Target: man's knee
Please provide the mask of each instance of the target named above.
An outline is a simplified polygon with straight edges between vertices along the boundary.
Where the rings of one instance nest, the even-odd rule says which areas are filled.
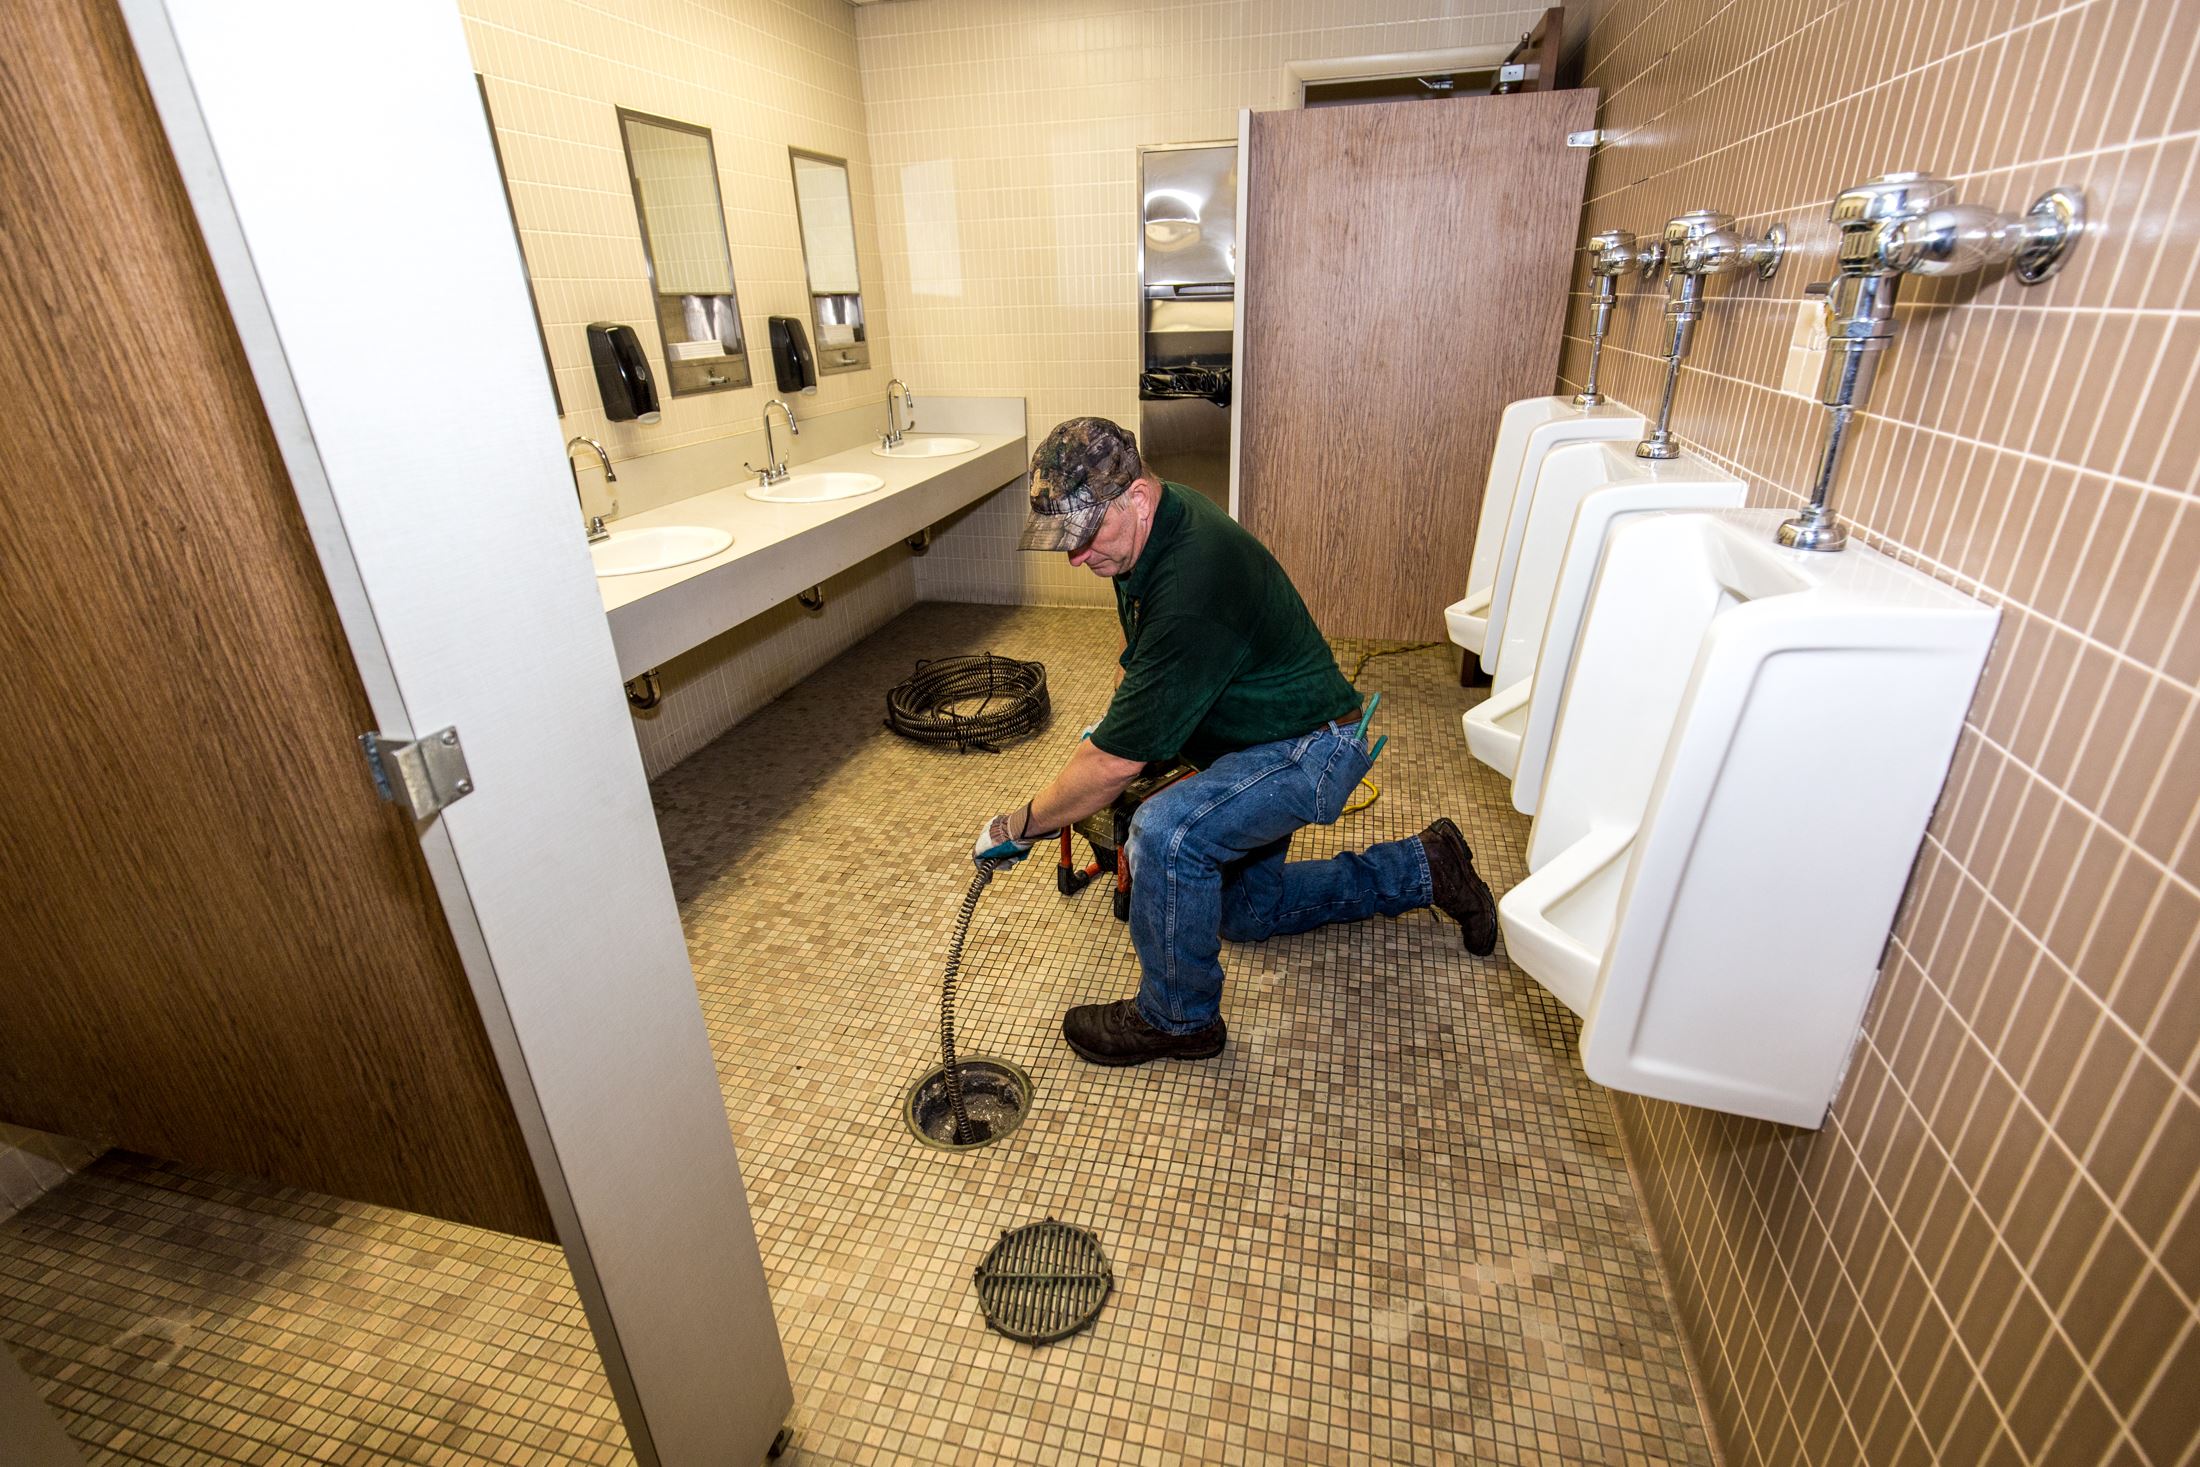
[[[1237,904],[1231,903],[1224,906],[1219,926],[1219,935],[1223,940],[1234,943],[1248,943],[1264,941],[1272,933],[1272,926],[1270,922],[1241,909]]]
[[[1173,789],[1142,803],[1134,813],[1129,829],[1128,842],[1134,874],[1143,867],[1159,870],[1170,858],[1178,836],[1185,824],[1187,813],[1180,808],[1181,802],[1171,798]]]

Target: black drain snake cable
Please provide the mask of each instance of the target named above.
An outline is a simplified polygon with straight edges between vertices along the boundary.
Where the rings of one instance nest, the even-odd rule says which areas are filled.
[[[1003,861],[990,859],[980,860],[956,917],[947,950],[942,983],[940,1010],[940,1038],[944,1077],[954,1124],[954,1145],[969,1146],[975,1141],[967,1115],[961,1077],[956,1054],[954,1016],[955,989],[968,930],[981,897]]]
[[[920,743],[951,746],[960,752],[970,749],[999,753],[1004,745],[1035,735],[1045,727],[1051,714],[1043,664],[988,653],[918,661],[911,676],[887,692],[885,726],[896,734]],[[966,715],[955,710],[974,701],[978,707]]]

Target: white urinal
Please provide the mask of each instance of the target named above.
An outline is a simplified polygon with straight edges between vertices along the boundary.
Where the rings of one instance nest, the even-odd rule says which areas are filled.
[[[1744,496],[1743,484],[1690,453],[1663,462],[1637,458],[1630,442],[1573,444],[1551,451],[1525,504],[1506,612],[1494,649],[1493,685],[1489,697],[1462,716],[1470,752],[1480,762],[1513,780],[1513,802],[1524,813],[1533,813],[1542,764],[1540,747],[1534,781],[1521,777],[1520,764],[1537,688],[1547,688],[1546,701],[1554,706],[1570,665],[1579,617],[1610,527],[1630,516],[1659,510],[1738,507]]]
[[[1548,453],[1568,443],[1640,439],[1646,426],[1641,415],[1609,403],[1584,408],[1561,396],[1517,400],[1504,408],[1489,467],[1471,558],[1465,597],[1445,609],[1449,640],[1478,656],[1485,671],[1494,671],[1494,650],[1489,640],[1502,623],[1511,574],[1510,556],[1519,548],[1516,516]]]
[[[1642,516],[1613,533],[1598,573],[1560,709],[1528,852],[1532,874],[1500,900],[1500,921],[1512,959],[1584,1018],[1579,1048],[1589,1077],[1618,1089],[1806,1127],[1820,1125],[1849,1056],[1908,871],[1940,790],[1999,617],[1990,607],[1858,544],[1835,554],[1782,549],[1772,537],[1786,510],[1733,510]]]

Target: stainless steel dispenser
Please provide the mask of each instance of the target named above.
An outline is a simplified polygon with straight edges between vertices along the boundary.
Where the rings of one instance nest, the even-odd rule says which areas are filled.
[[[1162,477],[1183,483],[1226,505],[1231,448],[1229,415],[1236,265],[1237,150],[1234,143],[1143,148],[1140,152],[1141,229],[1139,254],[1141,282],[1140,446],[1147,463]]]
[[[1819,399],[1829,410],[1828,431],[1806,509],[1777,529],[1779,543],[1800,550],[1839,551],[1847,538],[1829,503],[1852,418],[1868,401],[1879,359],[1896,334],[1895,307],[1902,275],[1955,275],[2010,263],[2021,284],[2038,284],[2057,272],[2085,227],[2082,194],[2060,187],[2041,195],[2023,216],[2004,215],[1981,207],[1953,202],[1954,184],[1922,172],[1899,172],[1841,191],[1828,214],[1840,231],[1836,277],[1808,289],[1825,300],[1827,357],[1820,374]]]
[[[1702,315],[1707,278],[1749,266],[1763,279],[1773,278],[1787,249],[1784,226],[1773,224],[1759,241],[1746,241],[1735,233],[1732,217],[1711,211],[1693,211],[1669,220],[1663,238],[1664,266],[1668,275],[1666,375],[1653,431],[1637,445],[1636,454],[1645,459],[1670,460],[1680,452],[1670,430],[1670,419],[1681,366],[1691,347],[1696,324]]]

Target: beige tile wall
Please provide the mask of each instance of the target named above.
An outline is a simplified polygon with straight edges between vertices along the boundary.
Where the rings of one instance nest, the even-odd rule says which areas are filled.
[[[869,369],[821,377],[816,394],[792,398],[810,431],[792,445],[799,460],[862,437],[874,414],[883,422],[884,385],[893,374],[852,10],[843,0],[670,0],[657,4],[606,6],[578,0],[461,0],[469,46],[486,83],[521,235],[566,413],[545,431],[598,437],[618,462],[741,435],[755,436],[764,402],[777,395],[765,328],[772,314],[809,318],[789,146],[847,158],[872,354]],[[634,326],[662,379],[662,354],[615,112],[621,106],[704,126],[712,131],[727,233],[754,386],[715,394],[665,398],[658,425],[610,424],[602,411],[584,336],[587,323],[605,318]],[[654,776],[914,602],[916,581],[902,558],[883,557],[837,577],[825,613],[807,613],[791,602],[661,668],[665,700],[635,724],[645,766]],[[634,512],[666,501],[664,484],[624,501],[591,467],[580,478],[590,512]],[[829,431],[840,417],[861,420],[853,435]]]
[[[2200,913],[2200,721],[2196,721],[2200,319],[2193,272],[2200,253],[2198,7],[2178,0],[1616,0],[1601,7],[1585,56],[1612,140],[1595,158],[1584,228],[1653,229],[1682,209],[1708,206],[1793,230],[1801,253],[1771,284],[1721,282],[1678,396],[1682,438],[1746,477],[1755,504],[1793,505],[1808,482],[1824,411],[1779,389],[1801,289],[1830,271],[1825,205],[1838,188],[1896,168],[1928,168],[1960,180],[1965,198],[2009,208],[2060,182],[2084,187],[2099,224],[2062,277],[2032,290],[2005,279],[1906,285],[1901,328],[1836,500],[1857,536],[2003,608],[2003,629],[1918,865],[1850,1075],[1826,1128],[1807,1134],[1621,1096],[1617,1106],[1730,1463],[2191,1463],[2200,1439],[2199,981],[2193,972]],[[1622,401],[1655,403],[1658,295],[1634,289],[1619,312],[1604,383]],[[1587,358],[1577,336],[1561,368],[1569,391]]]
[[[608,6],[577,0],[461,0],[469,49],[486,82],[520,231],[566,413],[549,431],[599,437],[617,461],[750,430],[775,389],[765,322],[773,314],[808,319],[808,299],[788,146],[848,158],[873,354],[870,369],[823,377],[815,395],[795,399],[802,413],[828,412],[882,396],[892,370],[877,232],[869,190],[868,146],[852,9],[842,0],[666,0],[655,4]],[[633,325],[660,373],[663,365],[642,249],[614,108],[621,106],[707,127],[712,133],[733,267],[754,386],[724,392],[665,399],[658,425],[613,424],[604,419],[585,340],[586,324],[605,319]],[[598,476],[587,478],[592,512],[610,508]]]
[[[918,0],[861,7],[856,23],[896,366],[921,392],[1024,395],[1034,442],[1061,419],[1089,412],[1136,424],[1136,150],[1140,145],[1235,138],[1239,109],[1297,105],[1289,62],[1512,43],[1544,7],[1511,0],[1146,0]],[[920,594],[970,600],[1110,604],[1107,586],[1056,558],[1015,554],[1016,495],[1003,493],[961,518],[920,571]]]

